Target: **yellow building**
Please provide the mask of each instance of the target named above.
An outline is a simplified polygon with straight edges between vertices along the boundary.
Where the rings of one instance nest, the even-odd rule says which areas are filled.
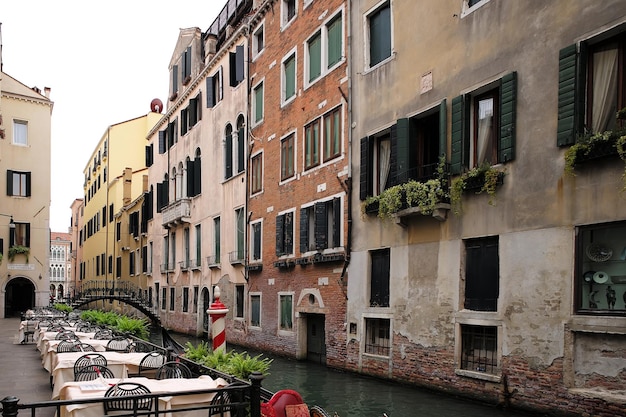
[[[51,194],[50,176],[51,172],[51,118],[53,103],[49,98],[50,89],[46,88],[44,95],[37,87],[29,88],[14,78],[2,72],[0,82],[1,99],[0,104],[0,170],[5,179],[0,182],[0,252],[2,256],[0,264],[0,317],[10,317],[33,307],[47,305],[49,301],[49,218]]]
[[[134,280],[137,274],[129,274],[131,257],[138,256],[132,261],[141,263],[142,254],[138,230],[130,228],[129,218],[135,219],[135,205],[146,189],[147,175],[145,156],[146,135],[159,119],[160,114],[151,112],[147,115],[109,126],[95,148],[84,169],[84,206],[82,216],[82,227],[79,231],[78,235],[81,256],[78,262],[79,287],[85,288],[88,282],[93,281],[104,284],[107,289],[121,281]],[[130,250],[132,240],[133,251]]]

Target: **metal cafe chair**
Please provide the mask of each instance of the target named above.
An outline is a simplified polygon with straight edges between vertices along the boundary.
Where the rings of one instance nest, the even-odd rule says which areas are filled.
[[[96,353],[88,353],[83,355],[78,358],[74,364],[74,376],[76,376],[76,373],[81,369],[87,366],[98,365],[107,366],[107,359],[102,354]]]
[[[103,402],[104,414],[107,415],[112,411],[126,411],[135,413],[140,410],[151,411],[153,403],[153,398],[126,398],[130,396],[145,394],[151,394],[150,390],[145,386],[141,384],[129,382],[120,382],[107,390],[104,396],[105,398]]]
[[[75,381],[91,381],[97,379],[100,375],[104,378],[115,378],[114,374],[108,367],[101,365],[88,365],[78,370],[75,375]]]
[[[184,364],[180,362],[171,361],[165,363],[157,369],[155,378],[158,380],[164,379],[185,378],[192,378],[193,376],[191,370]]]
[[[167,357],[164,353],[158,352],[150,352],[145,355],[140,361],[138,369],[138,373],[131,376],[154,377],[156,374],[156,370],[161,366],[167,362]]]

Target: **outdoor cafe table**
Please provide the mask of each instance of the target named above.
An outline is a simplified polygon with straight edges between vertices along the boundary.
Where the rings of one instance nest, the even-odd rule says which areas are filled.
[[[36,337],[37,345],[37,349],[41,352],[47,351],[48,349],[47,343],[52,340],[55,340],[56,335],[60,332],[50,332],[46,331],[44,332],[40,332]],[[91,339],[95,336],[95,332],[75,332],[76,337],[80,339]]]
[[[53,385],[52,400],[59,396],[59,391],[66,382],[74,380],[74,364],[79,357],[90,352],[69,352],[67,353],[55,353],[51,361],[52,369],[51,374],[54,386]],[[102,355],[107,359],[107,366],[117,378],[126,378],[129,373],[137,373],[139,364],[141,360],[147,353],[126,353],[110,351],[104,352],[93,352]]]
[[[41,352],[42,362],[42,366],[50,373],[52,369],[52,364],[53,358],[57,352],[57,348],[61,340],[48,340],[46,344],[47,348],[45,351]],[[86,338],[82,338],[78,340],[81,343],[87,343],[93,346],[96,352],[102,352],[106,351],[106,346],[110,340],[90,339]],[[82,353],[88,353],[87,351]]]
[[[140,377],[126,378],[122,380],[118,379],[105,379],[107,385],[102,385],[98,380],[82,382],[66,382],[59,391],[58,398],[52,399],[67,400],[78,400],[96,398],[102,398],[109,387],[119,382],[132,382],[144,385],[154,394],[170,394],[158,398],[159,410],[174,410],[178,408],[197,406],[208,406],[216,393],[204,393],[174,396],[178,392],[209,389],[226,386],[227,382],[220,378],[214,379],[206,374],[197,378],[189,379],[167,379],[159,380]],[[101,417],[103,413],[103,406],[101,402],[94,403],[78,404],[61,407],[61,417]],[[172,415],[174,416],[195,417],[204,417],[208,416],[208,410],[201,410],[187,411]]]

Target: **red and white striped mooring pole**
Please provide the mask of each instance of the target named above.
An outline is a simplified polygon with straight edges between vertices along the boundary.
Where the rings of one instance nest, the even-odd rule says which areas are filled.
[[[225,317],[229,310],[220,300],[220,289],[216,286],[214,289],[214,301],[207,310],[207,314],[211,317],[211,330],[213,351],[221,350],[225,351],[226,347],[225,326]]]

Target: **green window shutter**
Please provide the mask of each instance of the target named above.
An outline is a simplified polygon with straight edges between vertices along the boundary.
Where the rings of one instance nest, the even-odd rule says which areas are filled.
[[[463,154],[465,134],[464,130],[464,118],[465,96],[458,96],[452,99],[451,128],[451,141],[450,170],[452,174],[460,174],[462,169],[464,156]]]
[[[342,50],[342,16],[340,13],[328,26],[328,51],[327,64],[329,68],[341,60]]]
[[[225,179],[232,177],[233,167],[232,168],[233,147],[232,140],[233,142],[232,133],[226,134],[225,143]]]
[[[577,58],[577,48],[575,44],[562,49],[559,54],[559,72],[558,95],[558,113],[557,136],[557,146],[566,146],[575,143],[576,111],[576,106]]]
[[[515,140],[516,118],[517,75],[516,71],[504,76],[501,81],[500,96],[500,131],[499,162],[503,163],[515,159]]]
[[[255,122],[260,122],[263,118],[263,84],[260,84],[255,90]]]
[[[440,104],[439,113],[439,155],[445,157],[447,153],[447,100],[444,98]]]
[[[410,165],[410,157],[409,144],[410,140],[409,127],[409,118],[404,118],[402,119],[398,119],[396,124],[397,144],[397,166],[396,170],[397,176],[396,183],[401,184],[408,181],[408,177]]]
[[[304,253],[308,251],[309,244],[308,239],[309,241],[309,229],[308,231],[309,221],[308,217],[309,207],[300,209],[300,253]]]
[[[309,42],[309,82],[313,81],[320,76],[321,72],[321,36],[318,32]]]
[[[13,171],[11,170],[7,170],[7,196],[12,196],[13,194]]]
[[[365,137],[360,140],[360,173],[359,180],[360,182],[359,197],[361,201],[366,200],[367,197],[372,195],[373,189],[372,178],[372,174],[370,171],[370,160],[371,140],[367,137]]]
[[[291,56],[284,64],[285,68],[285,94],[284,98],[288,99],[295,95],[295,57]]]
[[[390,7],[388,3],[387,3],[369,17],[370,41],[370,59],[369,66],[372,67],[389,57],[391,54],[391,22]]]

